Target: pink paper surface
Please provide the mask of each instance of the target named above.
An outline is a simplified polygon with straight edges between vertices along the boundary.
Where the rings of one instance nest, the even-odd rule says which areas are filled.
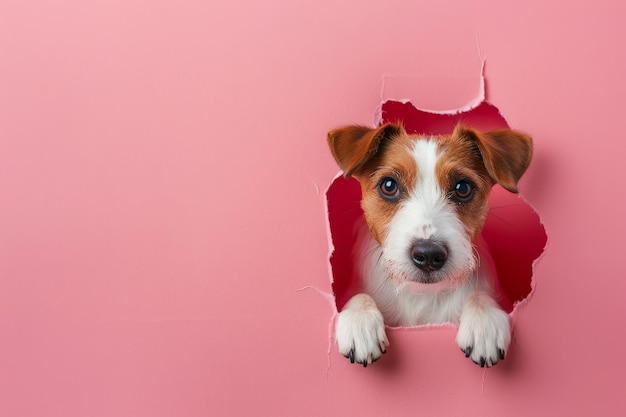
[[[7,1],[0,6],[0,416],[479,415],[483,416],[622,415],[626,407],[624,373],[625,282],[621,258],[625,208],[619,185],[624,148],[621,136],[626,61],[623,5],[609,0],[564,4],[534,0],[512,4],[497,1],[403,2],[245,2],[73,1]],[[536,156],[520,185],[521,194],[540,215],[548,237],[547,249],[534,268],[535,292],[515,312],[513,344],[506,360],[486,372],[465,359],[454,342],[454,327],[390,330],[391,351],[371,368],[356,367],[339,355],[328,334],[333,314],[324,192],[339,171],[326,148],[326,131],[348,123],[375,124],[384,86],[421,108],[439,111],[462,108],[479,95],[483,58],[487,101],[500,109],[510,125],[534,135]]]

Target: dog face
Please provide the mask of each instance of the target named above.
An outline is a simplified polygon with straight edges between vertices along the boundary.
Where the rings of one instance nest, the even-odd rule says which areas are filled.
[[[346,177],[353,176],[360,182],[362,193],[362,206],[366,221],[373,236],[383,249],[382,261],[389,276],[398,283],[409,281],[426,284],[463,279],[475,268],[476,264],[472,243],[482,229],[488,210],[488,196],[495,182],[512,192],[517,192],[517,182],[528,166],[532,155],[532,141],[526,134],[506,129],[483,133],[458,126],[451,136],[427,137],[407,134],[400,125],[386,124],[377,129],[354,126],[333,130],[327,135],[330,149]]]

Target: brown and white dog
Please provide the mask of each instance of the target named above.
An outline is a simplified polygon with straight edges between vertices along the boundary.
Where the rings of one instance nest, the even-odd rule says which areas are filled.
[[[516,194],[518,181],[529,165],[532,155],[532,140],[527,134],[507,129],[482,133],[459,125],[450,136],[408,135],[401,125],[386,124],[376,129],[359,126],[350,126],[333,130],[328,135],[330,150],[346,177],[355,177],[361,184],[364,221],[357,235],[355,258],[361,282],[361,292],[351,298],[338,315],[336,326],[336,339],[339,351],[351,361],[367,366],[378,359],[389,345],[384,326],[409,326],[450,322],[459,324],[456,340],[464,354],[482,367],[494,365],[505,356],[510,340],[509,316],[498,306],[491,260],[488,253],[481,248],[480,234],[488,211],[488,199],[492,186],[496,183]]]

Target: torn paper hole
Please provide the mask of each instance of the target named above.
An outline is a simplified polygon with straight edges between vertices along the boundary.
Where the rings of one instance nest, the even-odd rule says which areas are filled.
[[[547,241],[547,237],[538,215],[520,196],[508,192],[497,185],[493,188],[489,202],[490,210],[482,234],[489,247],[494,260],[502,293],[502,308],[509,313],[513,312],[516,306],[530,295],[534,286],[532,277],[534,261],[542,254]],[[339,176],[332,182],[326,193],[330,236],[333,249],[330,259],[333,280],[332,285],[337,310],[341,311],[344,305],[357,292],[358,284],[351,257],[354,240],[354,225],[363,215],[360,205],[361,191],[357,181]],[[409,134],[416,133],[437,135],[450,134],[459,122],[483,131],[509,127],[498,109],[484,100],[474,107],[456,112],[430,112],[416,109],[409,101],[396,101],[388,100],[382,104],[379,123],[394,122],[401,122]]]

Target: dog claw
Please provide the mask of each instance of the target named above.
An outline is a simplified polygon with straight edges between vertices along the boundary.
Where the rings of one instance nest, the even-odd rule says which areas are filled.
[[[502,349],[498,349],[499,359],[504,360],[505,358],[505,351]]]
[[[465,348],[464,353],[466,358],[469,358],[472,352],[472,348],[473,347],[469,346]]]
[[[486,359],[483,357],[481,357],[480,360],[480,364],[481,368],[484,368],[486,364]]]
[[[355,357],[355,353],[354,349],[353,349],[348,352],[348,353],[343,356],[347,358],[348,358],[352,364],[357,363],[363,365],[363,367],[367,367],[367,366],[372,364],[377,361],[381,357],[379,356],[373,359],[372,355],[369,355],[366,359],[357,361]]]

